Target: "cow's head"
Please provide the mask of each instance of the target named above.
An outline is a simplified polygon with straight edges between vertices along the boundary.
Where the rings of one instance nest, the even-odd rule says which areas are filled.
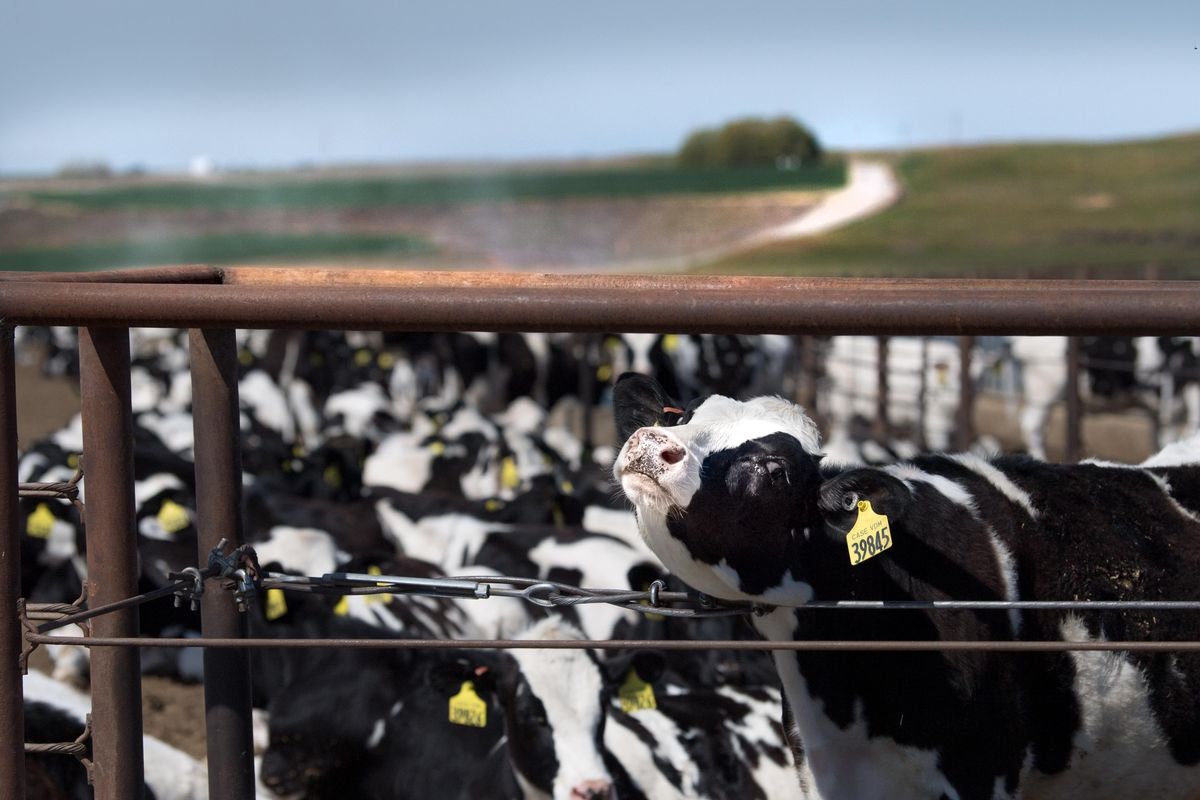
[[[642,535],[670,571],[701,592],[729,599],[804,602],[811,598],[812,588],[802,571],[801,554],[810,539],[823,533],[818,503],[820,483],[818,430],[797,405],[777,397],[761,397],[741,402],[717,394],[680,409],[652,378],[625,374],[615,386],[614,401],[617,429],[625,441],[614,467],[614,476],[635,506]]]
[[[498,669],[497,691],[504,710],[509,752],[513,768],[526,797],[560,800],[615,800],[612,778],[604,762],[603,737],[613,678],[592,652],[583,650],[535,650],[513,649]],[[556,640],[585,638],[579,630],[556,617],[547,618],[517,637],[529,640]]]

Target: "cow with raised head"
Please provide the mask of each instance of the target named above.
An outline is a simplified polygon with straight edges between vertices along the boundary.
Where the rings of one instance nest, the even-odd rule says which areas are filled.
[[[643,536],[673,574],[711,596],[776,606],[754,620],[760,633],[771,640],[1058,640],[1067,642],[1189,640],[1200,638],[1200,622],[1182,612],[795,610],[809,600],[1179,600],[1200,597],[1200,440],[1137,466],[1090,463],[1054,466],[1025,457],[923,456],[890,467],[838,470],[822,465],[817,428],[798,406],[776,397],[741,402],[715,395],[681,409],[650,379],[631,375],[615,386],[616,421],[624,443],[614,474],[635,506]],[[802,783],[816,796],[827,798],[928,798],[1200,796],[1200,658],[1184,653],[814,652],[777,651],[774,658],[795,722]],[[877,538],[868,558],[847,542],[859,514],[886,516],[886,541]]]

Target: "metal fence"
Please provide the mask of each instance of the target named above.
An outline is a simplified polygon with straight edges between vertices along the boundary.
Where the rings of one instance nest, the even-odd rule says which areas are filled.
[[[199,564],[222,538],[240,544],[241,472],[235,328],[715,333],[984,335],[989,334],[1146,335],[1200,334],[1200,282],[823,279],[500,274],[253,269],[177,268],[84,274],[0,273],[0,695],[0,798],[24,798],[23,653],[42,637],[24,628],[20,591],[14,325],[79,325],[82,408],[87,481],[87,603],[92,609],[137,595],[129,338],[129,326],[188,327],[196,426],[195,459]],[[203,595],[202,610],[210,797],[235,800],[253,797],[248,646],[311,646],[313,642],[245,639],[245,622],[226,592]],[[141,703],[136,607],[129,605],[91,620],[93,760],[91,774],[98,800],[122,800],[139,796],[142,782]],[[669,646],[832,649],[1062,649],[1062,642],[804,642],[800,643],[676,642]],[[339,640],[324,646],[512,646],[508,643]],[[1134,643],[1135,647],[1200,650],[1200,643]],[[629,647],[662,642],[566,643],[553,646]],[[155,645],[195,646],[197,640],[155,640]],[[69,499],[70,490],[40,487]]]

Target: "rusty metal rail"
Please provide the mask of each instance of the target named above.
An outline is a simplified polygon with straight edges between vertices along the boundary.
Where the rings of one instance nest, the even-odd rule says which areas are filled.
[[[1029,334],[1166,335],[1196,329],[1200,282],[972,280],[918,281],[701,277],[517,275],[462,273],[358,273],[336,281],[320,274],[285,284],[279,282],[305,273],[228,269],[221,284],[139,284],[135,292],[118,283],[0,282],[0,317],[14,324],[228,328],[232,327],[395,330],[567,331],[728,332],[799,334],[830,332],[864,334]]]
[[[135,593],[128,343],[130,325],[192,328],[193,383],[206,416],[196,415],[198,451],[199,531],[237,538],[237,465],[235,355],[228,343],[233,328],[721,333],[848,334],[1200,335],[1200,282],[823,279],[561,275],[250,269],[189,267],[79,274],[0,273],[0,603],[0,798],[24,798],[24,761],[21,668],[22,643],[74,643],[100,648],[93,661],[95,796],[100,800],[137,798],[142,786],[140,695],[137,649],[151,642],[137,637],[136,614],[129,608],[95,620],[92,636],[75,639],[23,633],[17,612],[20,586],[15,381],[13,325],[48,324],[81,326],[81,385],[88,473],[88,600],[93,606],[118,601]],[[246,647],[312,647],[306,640],[247,640],[235,617],[205,608],[205,639],[153,639],[153,646],[232,649],[231,657],[206,659],[207,681],[221,687],[206,694],[208,732],[221,738],[209,752],[211,796],[239,800],[253,796],[247,776],[249,731]],[[736,650],[1037,650],[1062,649],[1062,642],[816,642],[786,643],[704,642],[704,646]],[[610,649],[646,646],[640,641],[519,643],[478,641],[328,640],[321,646],[400,647],[585,647]],[[1200,651],[1197,642],[1079,642],[1072,650]],[[655,642],[657,649],[691,649],[696,642]]]

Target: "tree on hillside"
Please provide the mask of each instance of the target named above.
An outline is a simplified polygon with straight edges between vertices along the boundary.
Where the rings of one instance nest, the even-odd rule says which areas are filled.
[[[779,117],[774,119],[745,118],[732,121],[718,128],[708,128],[695,131],[688,136],[677,155],[679,165],[685,167],[710,167],[777,166],[788,168],[813,165],[821,160],[822,150],[814,134],[794,119],[787,117]]]

